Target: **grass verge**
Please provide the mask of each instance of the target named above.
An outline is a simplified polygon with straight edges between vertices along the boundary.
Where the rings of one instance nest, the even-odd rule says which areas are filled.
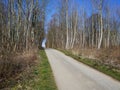
[[[39,55],[40,53],[39,57],[40,56],[38,61],[35,67],[34,65],[30,71],[30,73],[26,73],[26,72],[23,74],[22,75],[23,80],[16,85],[16,86],[11,89],[12,90],[19,90],[17,89],[24,90],[57,90],[57,89],[54,79],[50,65],[48,61],[48,59],[44,50],[40,50]]]
[[[71,57],[77,60],[78,61],[79,61],[91,67],[96,69],[101,72],[103,72],[103,73],[108,75],[117,80],[120,81],[120,70],[119,70],[115,68],[104,64],[96,60],[92,60],[92,59],[85,58],[75,55],[69,51],[58,49],[58,50],[62,52],[66,55]]]

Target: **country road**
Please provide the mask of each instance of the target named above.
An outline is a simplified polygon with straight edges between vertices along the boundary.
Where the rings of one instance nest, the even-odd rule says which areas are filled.
[[[120,82],[119,82],[104,74],[96,70],[73,59],[72,58],[65,55],[59,51],[58,51],[54,49],[45,49],[47,55],[52,69],[58,89],[59,90],[120,90]]]

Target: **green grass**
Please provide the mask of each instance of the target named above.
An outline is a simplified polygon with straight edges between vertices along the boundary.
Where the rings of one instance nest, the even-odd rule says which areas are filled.
[[[100,62],[97,60],[90,59],[86,58],[83,58],[80,56],[75,55],[69,51],[58,49],[58,50],[62,52],[66,55],[71,57],[77,60],[78,61],[79,61],[91,67],[96,69],[101,72],[103,72],[103,73],[108,75],[117,80],[120,81],[120,71],[117,69],[110,66],[106,65],[105,64]]]
[[[24,90],[58,90],[56,86],[52,72],[50,65],[48,61],[48,59],[44,50],[40,50],[39,55],[40,53],[40,57],[39,59],[41,60],[39,60],[37,65],[33,67],[31,73],[30,71],[29,75],[26,76],[26,74],[24,75],[22,75],[24,79],[25,80],[19,83],[14,87],[13,86],[12,90],[19,90],[17,89]]]

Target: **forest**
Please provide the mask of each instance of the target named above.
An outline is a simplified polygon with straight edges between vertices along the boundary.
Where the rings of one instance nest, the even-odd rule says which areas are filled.
[[[45,14],[47,3],[47,1],[41,0],[0,0],[0,84],[0,89],[6,87],[8,87],[9,83],[11,83],[12,82],[8,82],[11,77],[14,79],[18,79],[17,77],[19,76],[21,72],[25,70],[27,71],[29,71],[25,69],[28,68],[34,65],[35,67],[35,63],[38,57],[37,52],[38,54],[38,50],[42,48],[41,45],[44,38],[44,30],[45,18]],[[14,77],[16,78],[13,78]]]
[[[53,16],[51,21],[49,24],[49,29],[48,38],[49,36],[53,39],[49,39],[48,46],[55,47],[59,47],[68,49],[77,48],[98,48],[96,49],[105,48],[110,48],[120,46],[120,28],[119,26],[120,22],[119,17],[120,19],[120,12],[119,7],[113,8],[115,9],[110,9],[109,1],[105,0],[91,0],[92,8],[92,14],[89,16],[87,16],[85,8],[81,6],[81,7],[73,0],[62,0],[59,2],[58,11]],[[49,42],[52,42],[50,44],[49,43]],[[59,37],[59,41],[58,39]]]

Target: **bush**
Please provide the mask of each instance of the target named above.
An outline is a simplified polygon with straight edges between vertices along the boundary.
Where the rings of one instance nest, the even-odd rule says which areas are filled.
[[[22,53],[16,53],[18,54],[14,53],[10,54],[1,56],[0,59],[0,88],[3,88],[8,86],[9,82],[8,83],[9,79],[13,78],[15,79],[19,78],[19,76],[18,78],[19,74],[28,68],[29,68],[36,63],[37,57],[37,50],[28,50],[30,51],[26,51]]]

